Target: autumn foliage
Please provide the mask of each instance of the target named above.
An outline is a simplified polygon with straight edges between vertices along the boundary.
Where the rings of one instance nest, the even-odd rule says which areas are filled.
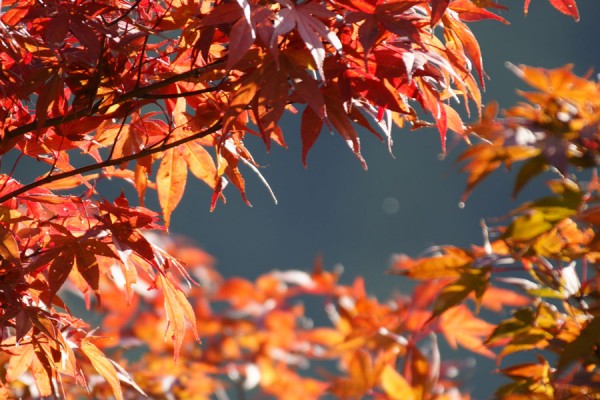
[[[521,93],[524,101],[500,114],[495,103],[483,107],[480,92],[486,78],[479,45],[469,26],[479,20],[507,23],[498,13],[506,6],[490,0],[336,0],[295,2],[291,0],[174,1],[3,0],[0,4],[0,270],[0,389],[2,397],[114,398],[245,398],[244,392],[283,399],[314,399],[330,394],[342,399],[469,399],[451,371],[461,365],[441,359],[438,340],[496,360],[500,372],[511,380],[495,393],[505,399],[599,398],[600,288],[598,270],[600,251],[600,182],[595,170],[600,161],[600,83],[574,74],[570,66],[549,70],[524,66],[510,66],[533,91]],[[267,146],[286,146],[279,122],[285,112],[299,114],[303,164],[323,129],[336,132],[364,166],[359,134],[373,134],[392,147],[392,127],[416,129],[433,125],[439,132],[442,150],[450,130],[470,144],[458,159],[468,177],[465,197],[500,166],[516,170],[514,196],[533,179],[547,179],[549,195],[523,204],[503,219],[482,223],[483,246],[439,246],[420,258],[398,255],[389,272],[419,281],[412,294],[379,301],[365,292],[362,277],[347,285],[317,260],[312,271],[275,271],[250,280],[221,277],[209,255],[164,232],[181,199],[190,173],[211,188],[210,210],[225,200],[225,188],[232,184],[247,202],[240,162],[261,175],[244,142],[255,136]],[[110,178],[132,183],[139,197],[106,200],[98,193],[97,184]],[[96,322],[87,322],[70,314],[68,297],[81,296]],[[549,0],[556,9],[578,21],[579,14],[574,0]],[[29,182],[16,180],[31,162],[44,165],[43,172]],[[157,190],[161,215],[144,207],[147,190]],[[322,302],[323,315],[306,315],[302,300]],[[509,318],[484,318],[482,310],[511,312]],[[529,362],[515,361],[514,353],[526,353]]]

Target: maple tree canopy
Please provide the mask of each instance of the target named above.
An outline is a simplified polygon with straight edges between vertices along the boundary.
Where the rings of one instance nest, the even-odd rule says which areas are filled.
[[[548,399],[597,393],[600,284],[597,276],[600,183],[594,173],[590,182],[580,183],[572,171],[597,167],[600,159],[600,84],[574,74],[569,66],[552,70],[512,65],[513,71],[536,91],[522,93],[525,101],[499,116],[495,104],[482,107],[481,92],[485,76],[481,51],[469,24],[486,19],[507,23],[498,13],[507,7],[490,0],[287,0],[185,1],[0,0],[0,155],[15,162],[0,171],[0,391],[4,397],[131,398],[144,394],[154,398],[226,398],[232,387],[284,399],[316,399],[328,393],[340,398],[439,399],[469,398],[440,361],[437,334],[451,344],[500,361],[512,353],[533,351],[536,359],[500,370],[512,380],[497,392],[499,397]],[[483,226],[485,245],[465,249],[444,245],[417,259],[398,255],[389,272],[421,281],[411,297],[396,297],[385,303],[367,295],[361,277],[345,286],[318,262],[313,272],[288,271],[268,273],[252,281],[236,278],[224,279],[213,269],[211,256],[155,231],[165,231],[182,196],[190,173],[212,189],[211,210],[224,199],[226,186],[233,185],[248,204],[240,162],[260,176],[259,167],[244,144],[247,137],[258,136],[268,148],[286,144],[279,122],[285,113],[299,113],[303,165],[323,129],[335,132],[365,168],[359,133],[375,135],[392,148],[392,128],[436,127],[445,152],[447,131],[453,131],[471,145],[459,158],[468,177],[465,196],[498,167],[519,165],[514,194],[543,172],[555,172],[548,196],[519,206],[506,225]],[[71,313],[63,298],[66,291],[78,294],[101,321],[99,333]],[[133,185],[139,198],[102,199],[95,186],[104,179],[121,179]],[[312,327],[299,300],[309,297],[322,298],[331,326]],[[337,360],[339,375],[300,372],[309,362]],[[513,307],[512,316],[495,325],[477,315],[481,306],[496,311]],[[18,181],[26,157],[44,165],[44,171],[29,182]],[[580,15],[574,0],[549,0],[554,8],[578,21]],[[161,214],[143,207],[147,189],[157,190]],[[142,344],[147,351],[139,363],[132,362],[124,350]],[[479,119],[468,126],[460,114]]]

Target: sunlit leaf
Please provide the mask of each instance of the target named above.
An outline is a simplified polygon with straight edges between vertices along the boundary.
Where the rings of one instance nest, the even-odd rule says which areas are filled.
[[[20,254],[19,249],[14,237],[10,231],[4,227],[0,225],[0,256],[5,260],[13,264],[18,265],[20,264]]]
[[[117,372],[114,366],[110,361],[92,342],[90,338],[84,338],[81,342],[81,350],[90,361],[96,370],[107,382],[110,386],[114,395],[117,400],[123,400],[123,394]]]
[[[575,21],[579,21],[579,12],[575,0],[550,0],[550,3],[558,10],[563,13],[572,17]]]
[[[162,209],[165,222],[165,226],[169,227],[171,214],[179,203],[183,195],[187,179],[187,166],[185,158],[181,154],[180,149],[174,148],[166,151],[163,157],[158,170],[156,179],[158,187],[158,195],[160,204]]]
[[[492,332],[493,325],[485,321],[474,316],[472,312],[465,306],[458,306],[449,309],[441,315],[440,327],[444,336],[450,345],[455,348],[459,345],[472,351],[490,358],[494,358],[495,354],[486,347],[483,340]]]
[[[194,337],[199,340],[198,334],[195,329],[196,325],[196,319],[192,308],[188,300],[182,290],[174,285],[169,278],[159,273],[158,277],[164,294],[164,305],[169,324],[167,332],[174,342],[174,350],[175,360],[179,357],[185,333],[188,328],[192,330]]]
[[[388,364],[384,366],[380,376],[381,385],[385,392],[391,399],[398,400],[410,400],[414,398],[413,391],[411,387],[408,383],[391,365]]]

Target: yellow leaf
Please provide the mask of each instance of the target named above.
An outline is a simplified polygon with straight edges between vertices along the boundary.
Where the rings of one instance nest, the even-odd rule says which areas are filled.
[[[6,382],[12,382],[16,380],[29,368],[33,361],[34,357],[34,345],[25,344],[10,350],[11,355],[9,360],[8,367],[6,371]]]
[[[499,362],[506,356],[513,353],[536,349],[544,349],[549,345],[552,335],[544,330],[536,327],[532,327],[514,335],[510,341],[502,350],[498,356],[497,361]]]
[[[163,274],[158,275],[164,295],[165,310],[167,314],[167,318],[169,323],[168,330],[168,334],[174,339],[174,356],[176,360],[182,347],[186,329],[186,320],[190,325],[196,340],[200,340],[196,330],[196,321],[194,312],[190,304],[183,291],[177,287],[168,277]]]
[[[123,400],[123,396],[119,380],[116,369],[109,359],[92,343],[90,338],[84,338],[81,342],[81,350],[88,358],[96,370],[107,382],[110,386],[116,399],[119,400]]]
[[[427,257],[415,260],[403,255],[397,258],[390,272],[405,275],[417,279],[430,279],[459,277],[462,271],[466,269],[472,261],[472,257],[461,249],[448,246],[444,248],[444,254],[431,257]]]
[[[185,159],[181,155],[181,151],[177,148],[171,148],[165,152],[158,170],[156,179],[158,188],[158,196],[160,205],[163,211],[165,225],[168,229],[171,214],[180,201],[183,195],[187,179],[187,167]]]
[[[213,159],[209,153],[201,144],[196,141],[190,141],[181,146],[182,153],[192,174],[207,184],[214,189],[217,184],[217,171]]]
[[[394,400],[410,400],[414,399],[414,393],[411,387],[408,383],[391,365],[387,364],[382,371],[380,377],[381,386],[387,395]]]
[[[524,215],[517,217],[510,226],[505,235],[516,241],[526,241],[534,238],[550,230],[553,225],[545,219],[544,214],[541,211],[533,210]]]
[[[11,232],[7,229],[1,226],[0,227],[0,255],[3,259],[8,261],[13,264],[20,265],[20,253],[16,242]]]

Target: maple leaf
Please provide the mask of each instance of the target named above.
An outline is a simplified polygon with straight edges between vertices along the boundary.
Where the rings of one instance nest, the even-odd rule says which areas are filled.
[[[474,316],[472,312],[464,305],[448,309],[441,315],[439,323],[440,329],[444,335],[449,344],[455,349],[459,343],[463,347],[477,353],[491,358],[495,358],[495,354],[488,349],[484,344],[484,339],[491,333],[494,326],[487,322]]]
[[[384,366],[379,378],[385,393],[393,400],[409,400],[414,399],[414,392],[411,387],[402,375],[401,375],[390,365],[388,364]]]
[[[287,34],[295,28],[310,52],[318,72],[323,80],[325,80],[325,75],[323,69],[326,51],[322,39],[326,39],[334,48],[338,52],[342,52],[342,45],[339,39],[319,18],[331,18],[336,15],[328,10],[322,5],[314,1],[305,2],[298,5],[289,0],[276,0],[284,7],[278,11],[275,17],[274,30],[270,44],[271,50],[275,49],[278,37]]]
[[[478,6],[478,2],[472,2],[469,0],[455,0],[449,5],[450,9],[459,13],[459,18],[463,21],[470,22],[474,22],[486,19],[492,19],[506,24],[510,24],[505,19],[491,12],[485,8]],[[496,8],[505,9],[507,8],[491,2],[489,6],[493,6]]]
[[[443,15],[450,4],[450,0],[432,0],[431,5],[432,8],[431,25],[433,27],[440,21]]]
[[[174,351],[175,361],[179,357],[180,351],[183,344],[183,339],[187,329],[186,322],[190,325],[195,339],[199,341],[198,334],[196,330],[196,318],[193,310],[183,291],[172,282],[171,278],[160,273],[157,278],[164,295],[164,305],[169,324],[168,328],[168,332],[174,340]]]
[[[114,395],[117,400],[123,400],[123,394],[115,366],[112,363],[93,343],[91,338],[83,338],[80,344],[80,349],[88,358],[96,370],[107,382],[110,386]]]
[[[168,229],[171,214],[178,204],[183,196],[184,191],[187,179],[187,166],[186,159],[178,148],[174,148],[166,151],[161,161],[157,174],[156,180],[158,188],[158,195],[160,204],[163,211],[165,225]]]
[[[7,261],[17,266],[21,265],[20,264],[20,252],[16,241],[13,235],[10,230],[0,225],[0,255],[2,259]]]
[[[7,388],[32,396],[89,397],[88,382],[95,398],[138,398],[141,390],[117,363],[133,368],[151,397],[221,397],[224,377],[260,395],[291,400],[323,397],[328,389],[342,398],[457,398],[457,385],[445,376],[433,332],[442,332],[452,346],[459,346],[490,356],[485,344],[503,347],[496,361],[519,351],[542,350],[556,352],[560,371],[575,363],[574,374],[554,375],[550,361],[517,365],[501,371],[516,382],[508,390],[523,398],[546,396],[589,394],[598,380],[593,353],[598,329],[596,268],[600,250],[597,179],[586,188],[566,173],[598,166],[598,84],[587,77],[576,77],[569,66],[552,70],[520,66],[509,67],[535,90],[521,93],[525,101],[497,118],[494,105],[484,110],[481,120],[467,128],[449,101],[462,95],[467,113],[472,100],[480,114],[485,74],[481,49],[468,23],[485,19],[508,22],[492,11],[506,9],[490,0],[376,0],[192,2],[185,0],[122,3],[3,0],[0,12],[0,153],[17,159],[0,178],[0,325],[3,335],[0,359],[7,373],[0,394]],[[280,122],[286,109],[295,114],[300,103],[303,165],[324,127],[337,131],[362,164],[360,127],[392,146],[392,122],[401,127],[437,126],[444,150],[447,130],[484,139],[464,153],[467,193],[503,164],[507,169],[523,161],[513,188],[515,195],[542,172],[559,170],[562,179],[549,182],[552,196],[529,202],[511,213],[508,224],[498,219],[493,242],[484,228],[484,246],[465,250],[446,245],[416,259],[398,257],[391,272],[423,281],[410,296],[397,296],[385,304],[367,295],[362,277],[347,286],[339,283],[337,272],[278,271],[251,280],[223,279],[208,265],[211,259],[170,242],[171,256],[145,229],[160,229],[156,213],[130,204],[123,194],[112,204],[99,198],[97,182],[117,178],[133,183],[142,205],[148,189],[156,189],[166,228],[183,195],[189,171],[213,189],[213,207],[229,181],[246,200],[245,165],[264,180],[247,146],[247,138],[258,136],[269,150],[272,142],[286,146]],[[112,337],[100,345],[83,322],[72,317],[60,296],[63,286],[82,296],[91,310],[90,293],[101,294],[102,331]],[[461,303],[470,298],[486,308],[523,307],[493,329]],[[334,327],[312,327],[298,298],[321,297]],[[330,357],[346,376],[307,379],[298,368]],[[499,280],[522,287],[532,299],[490,286],[490,277],[522,268],[535,282],[510,276]],[[142,344],[152,352],[133,364],[117,351],[113,363],[100,348]],[[23,156],[43,162],[47,169],[28,183],[17,182]],[[553,7],[577,20],[580,16],[575,0],[549,0]],[[185,280],[199,279],[204,285],[183,291],[173,269]],[[189,327],[197,341],[199,327],[206,342],[201,351],[185,336]],[[431,360],[421,352],[419,339],[430,334]],[[417,103],[434,121],[423,121],[411,104]],[[102,375],[107,385],[95,385],[92,376]],[[54,190],[76,190],[78,194],[56,195]],[[556,299],[555,306],[538,298],[546,296]],[[80,152],[92,163],[81,163]],[[164,333],[174,344],[160,340]]]
[[[389,272],[403,275],[418,279],[451,278],[459,277],[462,271],[468,269],[473,259],[471,255],[459,248],[448,246],[443,249],[443,254],[437,254],[431,257],[425,257],[415,260],[405,255],[397,255]]]
[[[549,0],[550,4],[556,9],[564,14],[571,16],[575,21],[579,21],[579,12],[575,0]],[[524,7],[524,11],[527,15],[531,0],[525,0]]]
[[[302,162],[305,167],[307,166],[307,156],[310,150],[318,138],[322,130],[323,124],[323,119],[316,113],[315,113],[311,107],[307,107],[303,110],[301,127],[302,149]]]

